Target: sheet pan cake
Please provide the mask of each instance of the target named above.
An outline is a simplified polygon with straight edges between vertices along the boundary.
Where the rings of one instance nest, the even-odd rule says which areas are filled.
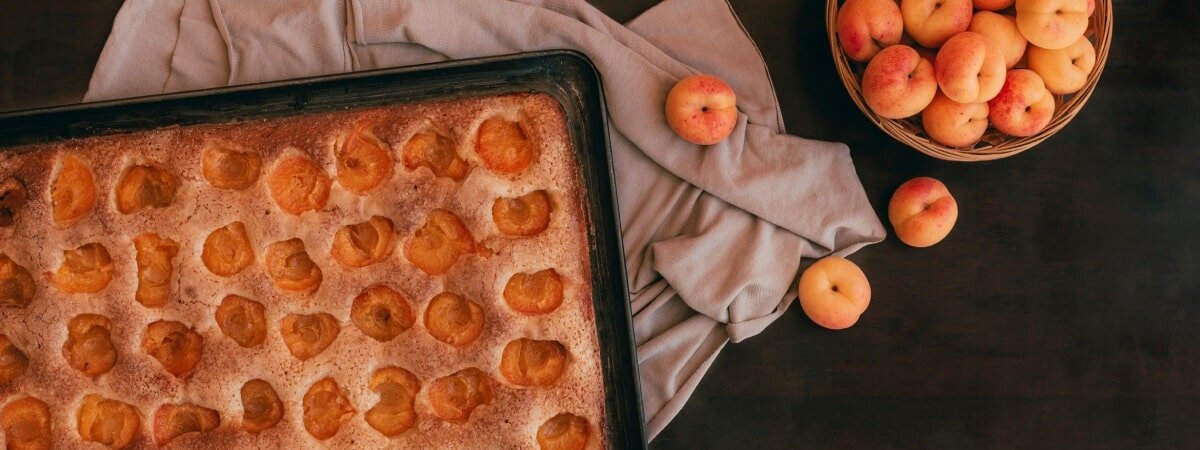
[[[238,123],[189,126],[4,149],[0,154],[0,424],[7,448],[603,448],[604,392],[591,300],[590,269],[578,169],[561,106],[544,94],[521,94],[337,112]]]

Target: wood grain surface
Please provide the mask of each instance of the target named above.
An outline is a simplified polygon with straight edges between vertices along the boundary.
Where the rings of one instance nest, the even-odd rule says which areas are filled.
[[[804,137],[848,142],[868,195],[882,218],[891,192],[906,179],[924,174],[947,183],[961,205],[959,223],[945,242],[928,249],[911,249],[892,237],[851,257],[870,277],[874,293],[871,307],[855,327],[838,333],[819,329],[796,307],[761,335],[725,349],[686,408],[651,446],[656,449],[741,448],[1200,448],[1200,280],[1200,50],[1194,30],[1200,19],[1200,1],[1117,0],[1113,51],[1097,92],[1072,124],[1037,148],[1011,159],[966,165],[933,160],[888,139],[857,111],[836,78],[823,29],[823,1],[739,0],[731,2],[768,61],[789,131]],[[79,101],[119,4],[118,0],[0,0],[0,111]],[[628,20],[656,2],[648,0],[594,2],[617,20]]]

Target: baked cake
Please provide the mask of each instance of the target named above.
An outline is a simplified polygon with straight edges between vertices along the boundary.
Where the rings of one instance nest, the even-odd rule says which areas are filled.
[[[590,270],[578,167],[560,105],[546,94],[522,94],[383,107],[236,123],[176,127],[5,149],[0,154],[0,430],[8,448],[603,448],[604,393],[591,299]]]

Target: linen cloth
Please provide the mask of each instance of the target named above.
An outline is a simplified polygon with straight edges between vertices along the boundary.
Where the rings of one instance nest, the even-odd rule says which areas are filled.
[[[120,11],[96,67],[85,100],[90,101],[544,49],[569,48],[588,54],[603,76],[610,118],[612,147],[648,434],[655,437],[680,410],[725,344],[754,336],[783,314],[796,297],[795,283],[804,258],[849,254],[884,237],[886,233],[867,200],[845,145],[809,140],[786,134],[772,82],[759,52],[725,0],[665,0],[623,26],[581,0],[128,0]],[[739,119],[732,136],[718,144],[702,148],[679,139],[666,124],[663,105],[667,92],[682,76],[707,72],[724,78],[738,94]]]

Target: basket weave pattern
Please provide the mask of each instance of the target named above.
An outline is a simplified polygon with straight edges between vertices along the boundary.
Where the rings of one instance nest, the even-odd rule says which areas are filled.
[[[999,132],[989,127],[981,141],[971,148],[955,148],[946,146],[931,140],[926,134],[921,123],[920,114],[909,118],[896,120],[883,118],[874,113],[864,102],[860,80],[866,65],[847,58],[837,39],[836,20],[841,0],[827,0],[826,17],[827,35],[837,72],[854,103],[879,128],[900,142],[930,156],[944,160],[968,162],[994,160],[1014,155],[1029,149],[1040,143],[1062,129],[1071,121],[1093,93],[1106,63],[1111,44],[1113,19],[1112,0],[1098,0],[1085,35],[1092,43],[1096,52],[1096,63],[1083,88],[1075,94],[1055,96],[1055,111],[1049,124],[1039,133],[1026,137],[1014,137]],[[915,46],[907,36],[902,43]]]

